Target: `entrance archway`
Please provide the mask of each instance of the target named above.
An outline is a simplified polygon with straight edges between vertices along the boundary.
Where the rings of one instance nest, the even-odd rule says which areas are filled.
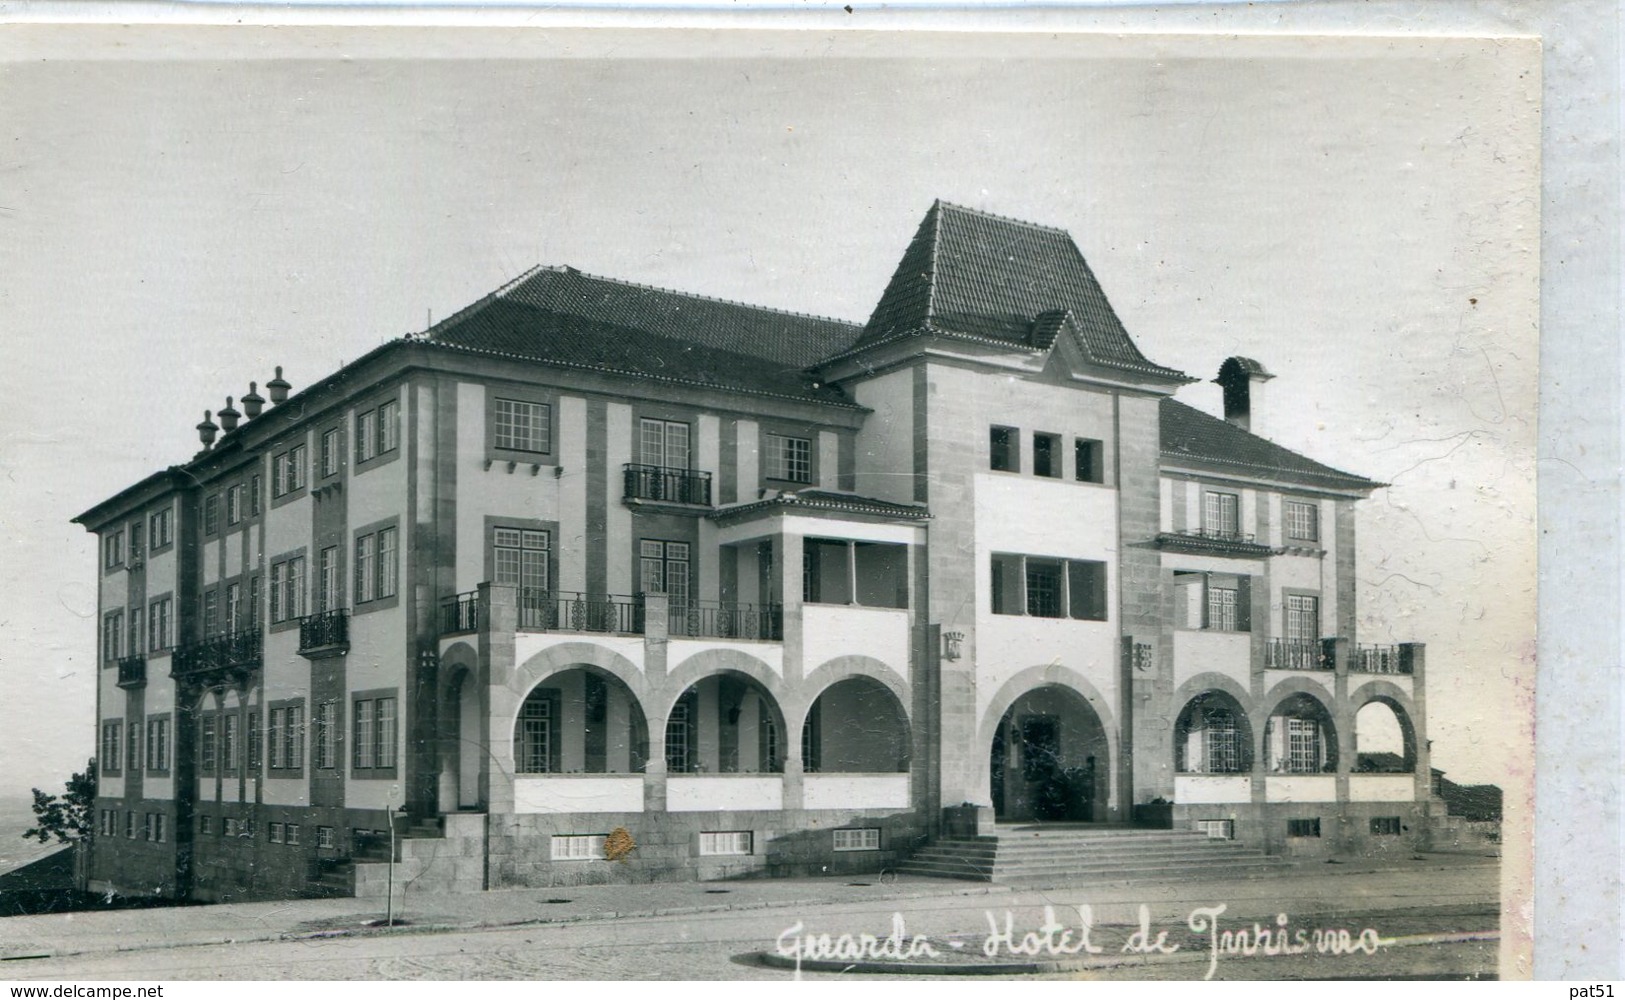
[[[1013,702],[995,730],[990,749],[990,784],[996,818],[1001,821],[1094,821],[1105,817],[1110,764],[1107,734],[1096,713],[1079,693],[1061,685],[1049,684],[1028,691]]]

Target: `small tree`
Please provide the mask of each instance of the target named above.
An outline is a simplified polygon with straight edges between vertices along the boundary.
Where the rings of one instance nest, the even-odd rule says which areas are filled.
[[[39,825],[23,832],[24,839],[35,839],[45,844],[54,836],[58,842],[66,844],[90,840],[94,834],[93,813],[97,787],[97,759],[91,757],[84,772],[74,774],[65,784],[65,794],[60,797],[48,794],[36,788],[32,790],[34,799],[32,807]]]

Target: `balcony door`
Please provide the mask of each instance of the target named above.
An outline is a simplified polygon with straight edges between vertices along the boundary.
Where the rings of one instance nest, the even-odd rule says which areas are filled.
[[[686,612],[690,601],[690,545],[684,542],[643,539],[640,545],[641,561],[640,584],[643,593],[667,593],[673,621]]]
[[[1320,640],[1319,601],[1317,597],[1303,595],[1286,595],[1285,622],[1286,639],[1293,643],[1314,643]]]
[[[654,419],[641,419],[640,424],[640,460],[643,465],[679,470],[688,470],[690,466],[690,428],[687,423]]]

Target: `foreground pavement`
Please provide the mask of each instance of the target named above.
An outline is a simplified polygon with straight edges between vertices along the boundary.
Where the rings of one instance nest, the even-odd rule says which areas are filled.
[[[1431,960],[1438,975],[1493,972],[1495,914],[1498,910],[1498,866],[1493,860],[1453,855],[1429,855],[1388,864],[1300,862],[1263,877],[1163,883],[1111,883],[1038,890],[926,879],[801,879],[551,888],[426,896],[404,890],[397,912],[406,925],[392,929],[373,926],[383,915],[381,902],[339,899],[114,911],[11,918],[0,921],[0,975],[33,978],[581,978],[781,978],[788,973],[732,960],[746,954],[775,950],[780,933],[800,923],[805,934],[889,933],[898,914],[911,935],[970,939],[1009,913],[1019,931],[1039,927],[1046,904],[1075,925],[1078,904],[1090,906],[1096,925],[1115,925],[1113,946],[1145,916],[1155,927],[1182,927],[1193,908],[1223,904],[1226,922],[1264,920],[1288,912],[1293,928],[1344,925],[1363,915],[1388,922],[1384,936],[1476,932],[1476,944],[1438,940],[1437,947],[1403,949]],[[1202,970],[1189,963],[1165,973],[1178,978],[1200,978]]]

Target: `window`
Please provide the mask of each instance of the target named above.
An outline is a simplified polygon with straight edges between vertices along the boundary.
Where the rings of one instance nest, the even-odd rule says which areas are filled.
[[[224,837],[236,837],[240,829],[240,825],[237,819],[233,817],[227,817],[223,819],[221,834]]]
[[[337,702],[329,700],[319,704],[313,721],[315,729],[313,742],[314,766],[320,769],[331,769],[337,767]]]
[[[317,826],[317,844],[318,848],[327,849],[334,849],[336,845],[336,840],[333,826]]]
[[[856,829],[834,829],[833,850],[837,852],[880,850],[880,828],[858,828]]]
[[[271,564],[271,620],[273,624],[304,617],[306,612],[305,601],[305,559],[302,555]]]
[[[131,565],[139,565],[144,554],[143,541],[143,523],[139,520],[130,523],[128,527],[129,547],[129,558]]]
[[[216,770],[218,748],[217,743],[218,714],[211,712],[204,715],[199,721],[199,766],[203,772],[211,774]]]
[[[128,735],[126,767],[132,771],[139,771],[141,767],[142,736],[141,727],[138,721],[133,721],[128,727]]]
[[[247,765],[250,774],[255,775],[259,773],[262,761],[262,739],[260,711],[258,706],[254,706],[250,711],[247,724],[248,738],[248,758]]]
[[[397,725],[396,718],[396,699],[390,696],[355,702],[357,733],[357,768],[393,769],[396,765]]]
[[[1291,773],[1315,773],[1321,770],[1320,726],[1317,720],[1289,716],[1286,720],[1287,742],[1287,771]]]
[[[1051,559],[1018,555],[996,554],[992,557],[991,576],[991,604],[993,613],[1039,617],[1105,621],[1107,617],[1107,583],[1105,562]]]
[[[258,516],[261,512],[262,479],[260,475],[256,474],[250,477],[249,490],[249,516]]]
[[[212,835],[214,831],[214,826],[213,817],[208,815],[200,815],[198,818],[199,834]]]
[[[129,611],[126,654],[134,656],[143,652],[144,629],[143,612],[142,607],[131,607]]]
[[[392,527],[382,529],[377,532],[378,562],[377,595],[380,599],[396,596],[398,582],[397,541],[397,530]]]
[[[228,525],[236,525],[241,521],[244,515],[243,506],[243,488],[240,484],[229,487],[225,495],[226,519]]]
[[[299,705],[273,707],[270,712],[269,735],[269,767],[274,770],[296,770],[303,767],[304,721],[303,706]]]
[[[161,843],[166,841],[165,816],[160,813],[146,813],[146,840]]]
[[[227,772],[234,772],[240,767],[240,715],[233,711],[222,715],[221,739],[222,745],[222,768]]]
[[[102,724],[102,753],[100,766],[103,771],[120,771],[120,756],[122,741],[122,723],[118,721],[107,721]]]
[[[325,612],[338,608],[340,603],[340,588],[338,574],[338,546],[331,546],[322,549],[318,556],[319,576],[316,611]]]
[[[170,545],[172,541],[171,528],[171,511],[167,508],[154,512],[149,519],[149,545],[154,549]]]
[[[225,628],[229,631],[235,632],[243,627],[242,616],[242,589],[240,583],[231,583],[225,587]]]
[[[1319,540],[1318,519],[1318,506],[1313,503],[1288,500],[1284,505],[1285,534],[1289,540],[1315,542]]]
[[[105,536],[104,542],[105,566],[111,568],[122,565],[124,557],[123,553],[124,533],[120,529]]]
[[[692,723],[692,702],[685,698],[675,704],[669,716],[665,736],[665,754],[668,773],[689,773],[692,769],[692,758],[691,749],[693,740]]]
[[[1033,471],[1036,476],[1058,478],[1062,475],[1061,460],[1061,439],[1059,435],[1034,432],[1033,438]]]
[[[551,771],[551,746],[553,734],[553,702],[551,698],[534,693],[526,699],[521,711],[518,754],[519,771],[525,773],[546,773]]]
[[[640,544],[640,578],[641,590],[646,593],[664,593],[668,595],[670,606],[674,609],[686,609],[690,602],[690,546],[686,543],[644,539]]]
[[[273,460],[273,495],[278,498],[294,492],[303,488],[305,484],[306,446],[302,444],[293,447],[288,451],[275,456]]]
[[[1310,837],[1317,838],[1321,836],[1319,817],[1308,819],[1288,819],[1287,824],[1287,837]]]
[[[1206,773],[1238,773],[1242,771],[1243,749],[1240,730],[1233,713],[1224,707],[1214,707],[1203,710],[1203,748]]]
[[[300,828],[299,824],[291,823],[285,824],[285,842],[287,845],[298,846],[300,843]]]
[[[399,410],[399,402],[392,400],[381,405],[378,410],[378,453],[383,454],[394,451],[398,448],[399,436],[398,420]]]
[[[743,856],[752,854],[752,831],[729,831],[727,832],[702,832],[699,836],[699,854],[703,856]]]
[[[370,534],[357,537],[355,556],[355,579],[356,591],[355,600],[358,605],[375,599],[376,549],[376,537]]]
[[[170,620],[172,608],[172,598],[165,597],[151,602],[148,608],[149,651],[156,652],[168,649],[171,643]]]
[[[146,727],[146,766],[149,771],[167,771],[169,767],[169,730],[170,720],[166,717],[147,720]]]
[[[550,450],[550,406],[543,404],[499,398],[495,399],[494,423],[494,446],[499,449],[544,453]]]
[[[1075,440],[1075,479],[1081,482],[1104,483],[1104,452],[1102,441],[1080,438]]]
[[[551,860],[596,860],[604,858],[604,845],[608,835],[592,834],[590,835],[555,835],[551,837]]]
[[[339,471],[341,442],[339,428],[331,428],[323,433],[320,445],[320,459],[321,473],[323,477],[329,477],[337,475]]]
[[[369,410],[357,414],[355,435],[356,453],[356,460],[358,464],[368,461],[376,456],[377,434],[377,411]]]
[[[1026,603],[1026,612],[1029,616],[1053,618],[1062,617],[1061,605],[1062,593],[1062,563],[1044,560],[1027,559],[1025,563]]]
[[[1200,572],[1176,571],[1174,575],[1176,625],[1181,628],[1244,632],[1251,630],[1251,580],[1249,576]]]
[[[1402,833],[1401,818],[1397,816],[1390,817],[1371,817],[1369,827],[1371,836],[1398,836]]]
[[[1286,639],[1291,642],[1314,642],[1320,638],[1320,631],[1318,611],[1319,598],[1312,596],[1288,594],[1285,599],[1285,623]]]
[[[688,423],[655,419],[640,419],[639,459],[644,465],[684,470],[690,467],[690,427]]]
[[[1218,631],[1238,631],[1238,594],[1235,588],[1209,586],[1207,593],[1207,627]]]
[[[120,656],[121,642],[123,631],[123,622],[122,611],[113,611],[104,616],[102,637],[103,643],[102,653],[104,665],[110,665],[116,662]]]
[[[497,527],[493,529],[494,583],[501,585],[518,587],[528,590],[546,591],[549,586],[549,533],[545,531],[515,528]]]
[[[1020,472],[1019,448],[1019,432],[1014,428],[995,426],[990,429],[990,468],[995,471]]]
[[[766,478],[799,483],[811,483],[811,440],[807,438],[793,437],[769,433],[765,435],[766,469]]]
[[[213,590],[208,590],[202,596],[202,628],[205,636],[214,636],[219,629],[219,593]]]
[[[1226,819],[1200,819],[1195,821],[1195,829],[1201,833],[1205,833],[1209,839],[1222,840],[1234,840],[1234,820]]]
[[[203,516],[203,533],[208,534],[213,534],[219,531],[219,517],[220,495],[211,493],[204,501]]]
[[[261,617],[261,591],[260,578],[257,574],[250,578],[248,618],[249,626],[254,629],[259,628]]]
[[[1239,506],[1239,498],[1238,494],[1212,491],[1204,493],[1203,522],[1203,534],[1212,537],[1234,539],[1240,535]]]
[[[136,836],[135,811],[130,810],[125,812],[125,838],[133,840]]]
[[[283,843],[284,835],[284,824],[279,822],[271,822],[268,826],[268,843],[279,844]]]

